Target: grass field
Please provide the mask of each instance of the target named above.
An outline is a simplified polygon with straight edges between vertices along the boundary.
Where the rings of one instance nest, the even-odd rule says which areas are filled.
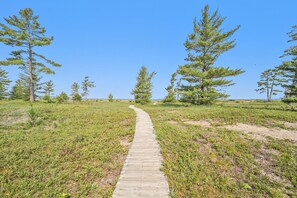
[[[128,103],[88,102],[80,103],[58,104],[47,104],[39,102],[34,103],[31,124],[28,124],[29,117],[27,112],[32,108],[29,103],[18,101],[0,101],[0,178],[1,186],[0,197],[70,197],[110,197],[113,191],[128,150],[128,144],[132,141],[134,132],[135,122],[135,115],[133,111],[128,108]]]
[[[187,106],[180,104],[138,105],[149,113],[152,119],[164,158],[164,165],[163,169],[168,178],[171,197],[282,197],[286,196],[294,197],[297,193],[297,145],[295,141],[265,137],[257,138],[246,133],[228,129],[221,126],[241,123],[270,128],[287,130],[294,133],[295,129],[288,126],[288,123],[293,125],[297,123],[297,113],[287,106],[279,102],[268,103],[253,101],[223,101],[211,106]],[[0,197],[111,197],[113,191],[128,150],[129,143],[133,138],[135,122],[135,113],[128,108],[129,102],[97,102],[93,101],[78,103],[56,104],[48,104],[40,102],[34,103],[33,110],[29,103],[18,101],[0,101],[0,176],[1,186]],[[198,124],[190,124],[200,121],[211,122],[210,126],[205,126]]]
[[[263,102],[240,102],[221,102],[212,106],[192,106],[186,107],[179,104],[166,104],[139,106],[149,113],[153,121],[164,158],[164,170],[168,178],[172,197],[275,197],[296,196],[297,192],[297,147],[296,142],[272,138],[255,139],[248,134],[226,129],[218,126],[229,124],[243,123],[272,128],[278,127],[294,132],[294,129],[286,127],[285,123],[297,123],[297,113],[292,111],[280,102],[267,103]],[[211,120],[214,124],[209,127],[188,124],[184,121],[190,121]]]

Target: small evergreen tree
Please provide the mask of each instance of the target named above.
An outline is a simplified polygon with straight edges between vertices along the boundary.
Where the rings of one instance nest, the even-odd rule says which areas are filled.
[[[45,94],[45,95],[49,96],[50,99],[51,97],[51,95],[54,91],[54,85],[52,80],[45,82],[44,85],[43,89]]]
[[[255,90],[258,92],[260,92],[260,94],[265,93],[266,93],[268,103],[269,102],[270,102],[272,98],[272,95],[278,95],[276,94],[282,91],[278,89],[277,90],[277,86],[281,85],[281,84],[286,81],[281,77],[282,72],[275,68],[276,69],[270,69],[263,71],[260,77],[261,78],[259,82],[257,82],[258,84],[258,89]]]
[[[82,100],[82,96],[81,95],[77,93],[78,94],[75,94],[72,98],[73,101],[81,101]]]
[[[108,98],[109,102],[113,102],[114,100],[113,99],[113,95],[110,93],[108,96]]]
[[[0,100],[6,98],[8,95],[9,97],[9,92],[7,92],[7,87],[10,83],[11,81],[9,80],[7,75],[8,73],[4,70],[0,68]]]
[[[22,83],[20,79],[18,79],[15,83],[15,84],[12,88],[12,90],[10,94],[10,98],[13,99],[24,99],[24,88]]]
[[[287,83],[283,84],[283,86],[285,89],[285,100],[290,101],[296,101],[297,103],[297,46],[295,45],[296,46],[292,46],[283,53],[285,54],[280,57],[288,57],[292,60],[284,61],[280,67],[279,65],[279,69],[283,71],[283,76],[287,79]],[[290,40],[287,42],[296,42],[297,40],[297,25],[296,25],[292,27],[292,31],[288,33]]]
[[[181,75],[181,83],[178,92],[182,97],[181,99],[185,102],[189,102],[193,104],[210,104],[216,99],[229,97],[219,88],[233,85],[232,80],[226,79],[226,77],[235,76],[244,72],[240,69],[232,69],[228,67],[223,67],[215,66],[215,63],[221,54],[235,47],[235,40],[230,40],[230,37],[239,29],[240,25],[229,31],[223,32],[221,26],[225,19],[216,11],[211,15],[207,4],[202,11],[202,18],[197,24],[196,17],[194,20],[194,33],[190,34],[187,40],[184,44],[188,52],[188,57],[185,59],[188,63],[179,67],[177,73]]]
[[[34,102],[36,94],[35,93],[36,80],[39,76],[34,76],[40,73],[53,74],[54,72],[42,62],[39,60],[42,60],[46,63],[57,67],[61,65],[53,61],[48,59],[44,56],[38,53],[33,49],[43,46],[50,45],[53,40],[53,37],[45,37],[46,29],[43,27],[41,27],[38,21],[39,16],[34,16],[31,8],[27,8],[19,11],[20,16],[13,15],[8,18],[4,18],[8,25],[0,23],[0,41],[7,45],[14,47],[18,47],[22,49],[10,52],[12,57],[8,58],[4,61],[0,61],[0,65],[17,65],[28,70],[29,80],[29,97],[31,102]]]
[[[175,73],[173,73],[171,77],[170,84],[166,89],[166,90],[168,93],[166,97],[164,98],[163,102],[166,103],[170,103],[175,101],[176,99],[176,91],[174,85],[175,87],[175,83],[177,74]]]
[[[58,103],[62,103],[68,101],[69,97],[68,96],[65,92],[61,92],[61,94],[60,95],[56,97]]]
[[[150,102],[152,95],[152,81],[151,83],[152,78],[156,75],[156,72],[149,73],[147,70],[148,69],[144,66],[142,66],[138,74],[137,78],[137,82],[134,89],[133,89],[131,94],[134,95],[135,101],[137,103],[145,104],[146,103]]]
[[[79,94],[79,84],[76,82],[74,82],[71,87],[71,93],[72,99],[75,95]]]
[[[82,91],[83,89],[82,97],[85,97],[85,100],[87,100],[87,97],[89,93],[89,88],[95,87],[94,82],[89,81],[89,77],[87,75],[82,83]]]

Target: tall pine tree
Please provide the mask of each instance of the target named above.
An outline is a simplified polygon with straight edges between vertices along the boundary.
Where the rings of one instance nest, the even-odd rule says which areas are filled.
[[[131,94],[134,95],[135,101],[137,103],[145,104],[146,103],[150,102],[152,95],[152,81],[151,83],[152,78],[156,75],[156,72],[149,73],[147,70],[148,69],[144,66],[142,66],[138,74],[137,78],[137,82],[134,89],[133,89]]]
[[[89,88],[95,87],[94,82],[90,81],[89,82],[89,78],[87,75],[82,83],[82,89],[83,91],[82,96],[86,98],[84,99],[87,100],[87,97],[89,93]]]
[[[184,44],[188,52],[188,57],[185,59],[188,63],[179,67],[177,73],[181,75],[181,81],[180,86],[178,89],[183,101],[195,104],[210,104],[216,99],[229,97],[221,89],[221,88],[233,85],[232,80],[226,78],[226,77],[235,76],[244,72],[240,69],[232,69],[228,67],[215,66],[215,63],[221,54],[235,47],[235,40],[230,40],[230,37],[239,29],[240,25],[229,31],[223,32],[221,26],[225,20],[216,10],[212,15],[207,4],[202,11],[202,19],[198,22],[194,18],[194,33],[188,35],[188,39]]]
[[[0,100],[5,98],[10,94],[7,91],[7,87],[11,81],[9,80],[7,75],[8,73],[4,70],[0,68]]]
[[[285,90],[286,88],[285,94],[285,98],[292,98],[289,100],[294,100],[297,104],[297,45],[295,45],[286,50],[285,49],[284,55],[280,57],[286,57],[291,58],[291,60],[285,61],[283,62],[281,66],[279,66],[279,69],[283,71],[284,75],[284,76],[288,81],[288,83],[284,84]],[[294,27],[293,25],[291,32],[288,33],[290,40],[287,42],[296,42],[297,40],[297,25],[295,25]]]
[[[0,23],[0,41],[7,45],[14,47],[18,47],[20,49],[13,51],[9,54],[12,56],[4,61],[0,61],[0,65],[17,65],[28,70],[29,80],[29,91],[30,101],[33,102],[35,101],[35,93],[36,79],[39,77],[34,75],[41,73],[40,72],[48,74],[54,74],[54,71],[49,68],[44,64],[49,64],[58,67],[62,65],[48,59],[44,56],[36,52],[34,48],[38,47],[50,45],[53,40],[53,37],[45,37],[46,29],[43,27],[41,27],[38,21],[39,16],[34,16],[32,9],[28,8],[19,11],[20,16],[13,15],[8,18],[4,18],[7,24],[7,25]]]

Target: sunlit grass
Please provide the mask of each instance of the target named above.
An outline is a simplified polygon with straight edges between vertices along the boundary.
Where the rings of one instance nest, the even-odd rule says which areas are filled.
[[[32,108],[29,103],[18,101],[2,101],[0,105],[0,174],[1,187],[0,197],[60,197],[70,195],[73,197],[110,197],[114,188],[128,150],[127,146],[121,145],[121,141],[132,141],[133,137],[135,121],[135,115],[133,111],[128,108],[128,103],[89,102],[81,103],[59,104],[47,104],[39,102],[33,104],[33,109],[37,112],[39,121],[37,125],[31,126],[28,123],[28,119],[27,112]]]
[[[233,124],[238,123],[244,123],[270,127],[279,127],[281,122],[297,122],[297,113],[289,110],[281,110],[279,102],[274,103],[274,108],[268,109],[264,107],[258,108],[252,108],[252,106],[257,106],[257,102],[251,102],[250,108],[232,107],[230,103],[218,104],[211,106],[192,106],[186,107],[180,104],[166,104],[140,106],[149,113],[153,121],[157,136],[162,148],[162,153],[164,157],[164,165],[163,169],[168,178],[172,197],[266,197],[282,197],[285,195],[292,196],[297,194],[297,185],[296,181],[297,177],[297,148],[296,143],[285,140],[279,140],[267,137],[266,141],[257,140],[246,134],[217,127],[206,127],[184,124],[183,120],[204,120],[209,119],[221,123]]]

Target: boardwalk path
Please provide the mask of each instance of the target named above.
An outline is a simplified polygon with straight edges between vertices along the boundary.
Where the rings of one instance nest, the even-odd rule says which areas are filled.
[[[169,191],[168,184],[165,176],[160,170],[162,162],[162,157],[160,153],[160,149],[155,136],[153,126],[150,118],[148,114],[142,110],[131,105],[130,108],[134,109],[137,115],[136,122],[136,129],[133,142],[129,152],[122,171],[115,190],[113,194],[113,198],[121,198],[146,197],[163,198],[168,197]]]

